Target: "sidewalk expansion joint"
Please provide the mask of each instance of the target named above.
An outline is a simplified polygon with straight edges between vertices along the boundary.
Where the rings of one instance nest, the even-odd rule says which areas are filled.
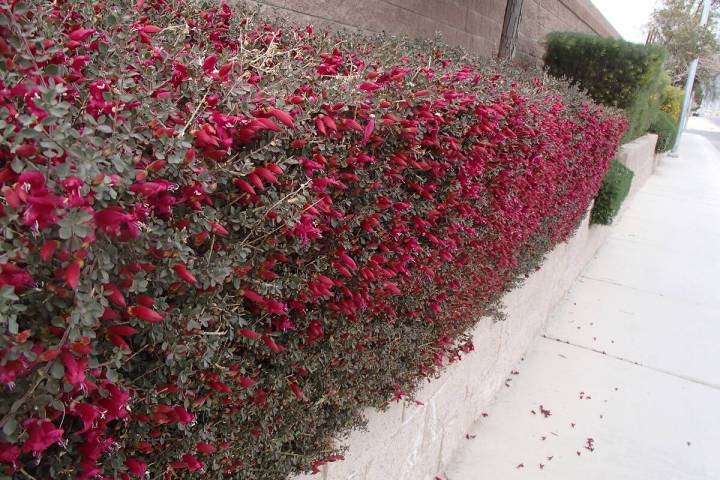
[[[579,279],[593,281],[631,290],[650,295],[666,298],[671,300],[694,305],[705,308],[718,308],[720,305],[713,303],[706,303],[680,296],[658,292],[656,291],[644,289],[621,283],[614,280],[604,278],[589,276],[583,273],[578,276]]]
[[[643,368],[647,369],[682,380],[697,384],[720,391],[720,385],[663,369],[651,366],[623,357],[610,354],[605,351],[571,342],[570,341],[542,334],[541,337],[548,340],[553,341],[595,353],[627,363]]]

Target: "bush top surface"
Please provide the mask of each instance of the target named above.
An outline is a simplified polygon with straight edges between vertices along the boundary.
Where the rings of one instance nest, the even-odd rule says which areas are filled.
[[[143,476],[275,479],[341,459],[334,438],[363,424],[362,409],[410,398],[418,383],[474,349],[468,332],[481,315],[499,315],[499,298],[539,264],[546,252],[573,232],[598,189],[627,123],[622,113],[597,106],[565,83],[480,60],[436,42],[315,32],[311,27],[269,23],[252,11],[193,1],[35,2],[6,4],[0,12],[0,323],[0,381],[7,390],[1,401],[0,470],[10,476],[21,469],[37,478],[126,478]]]

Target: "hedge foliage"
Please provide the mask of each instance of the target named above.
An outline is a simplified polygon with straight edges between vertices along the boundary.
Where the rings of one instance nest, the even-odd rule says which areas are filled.
[[[646,133],[659,106],[666,81],[663,69],[663,65],[667,57],[666,51],[660,47],[637,44],[618,39],[600,37],[589,34],[573,32],[552,32],[546,37],[547,45],[544,61],[548,72],[553,76],[566,78],[587,92],[596,101],[601,104],[620,108],[626,111],[628,119],[628,129],[623,141],[630,141]]]
[[[590,223],[607,225],[611,224],[619,211],[624,200],[627,196],[630,190],[633,176],[633,172],[616,159],[613,159],[610,164],[609,170],[603,179],[601,187],[598,193],[591,211]]]
[[[658,111],[654,120],[650,127],[650,131],[658,135],[658,140],[656,146],[656,152],[666,152],[672,149],[678,133],[678,127],[677,123],[669,114],[664,111]]]
[[[671,85],[668,83],[663,91],[661,103],[659,108],[663,111],[670,115],[670,116],[676,124],[679,122],[683,99],[684,97],[684,90],[679,87]]]
[[[3,4],[0,13],[0,380],[5,389],[0,404],[0,464],[5,473],[45,478],[217,478],[278,479],[340,458],[334,439],[363,423],[363,409],[410,397],[419,382],[474,349],[468,331],[481,315],[497,315],[500,296],[538,266],[545,252],[572,233],[594,197],[626,126],[623,114],[599,107],[558,81],[537,78],[483,61],[435,42],[317,33],[311,28],[267,23],[250,11],[237,11],[213,1],[109,0],[101,3],[35,0]]]

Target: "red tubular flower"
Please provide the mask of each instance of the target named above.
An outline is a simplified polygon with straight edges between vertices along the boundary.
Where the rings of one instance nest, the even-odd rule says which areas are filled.
[[[346,277],[350,278],[353,276],[351,272],[341,265],[336,262],[333,262],[333,267],[342,275]]]
[[[159,26],[151,25],[144,25],[141,30],[143,32],[147,34],[153,34],[158,33],[163,30]]]
[[[179,423],[186,425],[191,423],[195,420],[195,416],[189,412],[181,406],[175,406],[173,409],[173,413]]]
[[[341,253],[339,256],[340,260],[342,260],[344,264],[352,270],[354,271],[357,270],[357,265],[353,259],[345,253]]]
[[[135,228],[129,228],[129,225],[137,220],[134,215],[125,212],[119,207],[112,206],[99,211],[94,214],[94,222],[99,229],[111,237],[118,237],[124,229],[131,233],[132,238],[137,236],[137,232]]]
[[[129,344],[123,338],[123,337],[116,335],[109,335],[109,339],[111,343],[115,346],[124,350],[129,350],[130,348]]]
[[[146,171],[156,173],[160,171],[167,163],[165,160],[155,160],[146,167]]]
[[[83,385],[86,379],[85,373],[85,369],[87,365],[87,359],[81,360],[76,360],[74,356],[69,352],[61,352],[60,357],[65,369],[65,378],[68,383],[75,387]]]
[[[274,132],[281,132],[282,130],[274,121],[268,118],[256,118],[249,124],[254,128],[259,131],[260,130],[266,130]]]
[[[150,197],[165,192],[171,188],[171,184],[166,181],[148,181],[144,182],[138,182],[133,184],[128,187],[128,190],[139,195],[146,197]]]
[[[262,340],[268,347],[272,351],[276,353],[280,353],[284,351],[284,347],[278,344],[270,337],[266,335],[264,335],[263,337],[262,335]]]
[[[383,283],[385,289],[390,292],[396,295],[400,295],[402,293],[398,287],[397,286],[397,285],[392,282],[385,280]]]
[[[257,384],[257,382],[249,377],[241,375],[237,379],[240,384],[241,388],[248,388],[256,384]]]
[[[314,122],[316,127],[318,131],[321,135],[326,135],[327,133],[327,129],[325,124],[322,120],[323,115],[321,113],[319,116],[315,118]]]
[[[126,418],[128,415],[129,392],[121,390],[115,385],[109,382],[103,382],[103,388],[108,392],[108,396],[95,402],[97,405],[105,409],[106,413],[106,419],[110,420]]]
[[[126,307],[126,301],[122,293],[118,287],[111,283],[103,285],[104,292],[110,293],[107,296],[108,300],[117,306],[124,308]]]
[[[303,401],[307,401],[307,399],[304,394],[300,388],[295,382],[291,381],[288,381],[289,385],[292,391],[295,396]]]
[[[28,329],[27,329],[20,332],[16,335],[15,336],[15,340],[18,344],[22,344],[25,343],[32,333],[32,330]]]
[[[295,149],[301,149],[307,144],[307,140],[303,139],[296,139],[291,142],[291,147]]]
[[[279,166],[273,163],[269,163],[265,166],[270,172],[276,175],[280,175],[284,173],[284,170]]]
[[[189,283],[194,284],[198,283],[197,279],[191,274],[184,263],[177,263],[174,267],[175,272],[184,280]]]
[[[365,91],[369,91],[368,92],[380,89],[381,87],[382,86],[374,82],[364,82],[360,84],[359,83],[358,89]]]
[[[246,329],[239,329],[238,332],[240,335],[246,338],[253,339],[257,339],[261,337],[261,335],[256,332],[252,330]]]
[[[101,410],[92,404],[80,402],[73,405],[71,409],[71,413],[79,417],[83,422],[83,428],[75,433],[81,434],[86,432],[95,427],[96,420],[101,417]]]
[[[265,299],[260,295],[255,292],[254,291],[247,288],[243,288],[242,290],[241,288],[241,294],[246,298],[256,303],[257,303],[261,304],[265,302]]]
[[[319,320],[312,320],[309,325],[307,329],[307,336],[306,343],[310,345],[314,343],[323,336],[324,332],[322,325]]]
[[[215,452],[217,449],[212,445],[208,443],[204,442],[200,442],[196,444],[196,449],[201,453],[205,454],[209,454]]]
[[[283,303],[273,299],[267,299],[262,305],[265,310],[269,313],[280,315],[287,315],[287,305]]]
[[[47,350],[40,355],[40,360],[43,361],[48,362],[55,359],[60,353],[61,352],[57,349],[53,348]]]
[[[226,384],[222,382],[218,381],[209,381],[208,384],[212,389],[217,391],[221,393],[229,394],[233,393],[230,387]]]
[[[10,187],[4,186],[1,190],[6,201],[9,207],[15,210],[19,210],[24,205],[24,200],[16,190]]]
[[[140,295],[135,296],[135,302],[141,305],[149,308],[153,307],[155,303],[155,299],[148,295],[144,294],[140,294]]]
[[[57,247],[59,243],[57,240],[52,240],[47,242],[41,247],[40,252],[40,256],[43,261],[47,262],[51,260]]]
[[[27,207],[22,216],[24,224],[30,226],[36,226],[41,230],[57,223],[58,218],[56,214],[56,210],[61,204],[60,198],[54,195],[45,192],[40,195],[32,195],[27,197]]]
[[[124,463],[130,473],[131,473],[139,478],[143,478],[145,476],[147,469],[147,463],[136,458],[127,458]]]
[[[286,112],[275,108],[272,108],[270,111],[271,115],[279,121],[288,127],[294,130],[295,126],[292,116]]]
[[[153,449],[153,447],[151,443],[146,441],[139,441],[135,446],[135,450],[142,453],[148,454],[152,453]]]
[[[321,119],[325,124],[327,127],[327,129],[333,132],[337,131],[337,125],[333,118],[329,115],[322,115]]]
[[[138,330],[128,325],[116,325],[108,327],[107,331],[111,334],[125,337],[134,335],[138,333]]]
[[[190,472],[194,472],[200,470],[204,468],[204,463],[198,460],[193,456],[189,454],[186,454],[181,457],[183,461]]]
[[[17,465],[17,460],[21,453],[20,448],[16,445],[11,444],[4,442],[0,442],[0,462],[10,465],[14,467]]]
[[[218,76],[221,80],[225,80],[227,79],[230,72],[236,64],[235,62],[230,62],[223,64],[218,70]]]
[[[218,57],[217,54],[212,54],[205,58],[202,67],[206,74],[212,73],[214,69],[217,62]]]
[[[367,124],[364,128],[363,133],[363,138],[361,144],[366,145],[370,138],[374,130],[375,126],[375,115],[371,114]]]
[[[31,144],[25,144],[18,146],[15,150],[15,155],[20,158],[27,158],[33,156],[37,154],[38,150],[36,146]]]
[[[226,230],[224,226],[219,223],[215,222],[210,222],[210,225],[213,232],[219,235],[224,236],[228,236],[229,234],[228,230]]]
[[[247,182],[241,179],[236,179],[232,180],[234,184],[247,193],[251,195],[256,195],[256,193],[253,187]]]
[[[91,340],[88,336],[83,336],[78,339],[70,344],[70,349],[81,356],[89,355],[92,351]]]
[[[311,215],[303,214],[298,222],[291,231],[292,235],[298,237],[304,246],[306,244],[311,240],[319,239],[322,235],[322,231],[315,226],[315,220]]]
[[[89,36],[93,35],[96,31],[95,29],[89,29],[79,28],[67,35],[71,40],[81,42],[86,40]]]
[[[41,454],[51,446],[61,440],[65,430],[56,427],[52,422],[46,420],[30,419],[23,424],[28,436],[21,449],[22,453],[33,453],[35,456]]]
[[[269,170],[265,168],[261,167],[256,167],[254,171],[258,176],[265,180],[269,183],[274,184],[278,184],[279,182],[273,173]]]
[[[261,191],[265,190],[264,189],[264,186],[260,178],[255,172],[248,174],[247,178],[254,187]]]
[[[109,307],[105,307],[103,311],[103,315],[101,316],[101,320],[106,321],[111,321],[116,320],[120,318],[120,314],[111,308]]]
[[[31,275],[23,269],[13,264],[7,263],[3,264],[0,264],[0,286],[8,285],[13,286],[16,292],[22,292],[34,284],[34,281]]]
[[[75,261],[64,271],[64,277],[67,284],[73,290],[77,289],[79,281],[81,266],[80,262]]]
[[[142,305],[136,305],[128,308],[128,313],[132,316],[140,319],[147,322],[152,323],[157,323],[161,322],[164,318],[164,316],[150,308],[146,307]]]

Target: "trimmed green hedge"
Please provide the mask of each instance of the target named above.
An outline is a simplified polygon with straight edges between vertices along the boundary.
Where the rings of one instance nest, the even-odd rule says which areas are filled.
[[[613,159],[610,164],[610,168],[603,179],[601,187],[595,200],[591,214],[591,223],[609,225],[617,214],[624,200],[628,195],[634,173],[616,159]]]
[[[662,98],[665,83],[663,77],[663,65],[667,57],[666,51],[659,47],[631,43],[620,39],[604,38],[588,34],[572,32],[552,32],[547,37],[547,47],[544,61],[548,71],[553,76],[564,77],[588,92],[594,100],[605,105],[621,108],[627,113],[629,126],[623,141],[631,141],[647,132]]]
[[[664,111],[658,111],[654,120],[650,127],[650,131],[657,134],[659,138],[656,145],[656,152],[666,152],[670,150],[674,144],[678,133],[677,125],[672,116]]]

